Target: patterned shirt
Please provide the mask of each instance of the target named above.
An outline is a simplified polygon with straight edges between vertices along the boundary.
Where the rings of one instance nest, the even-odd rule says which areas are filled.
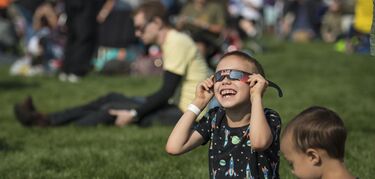
[[[278,170],[279,166],[279,148],[280,150],[279,138],[281,127],[281,120],[277,112],[266,108],[264,111],[273,136],[273,141],[269,148],[261,152],[254,151],[251,147],[251,142],[248,137],[250,126],[248,125],[236,128],[232,128],[228,126],[224,108],[217,107],[210,110],[199,122],[194,128],[204,139],[204,145],[209,141],[209,168],[210,178],[214,179],[225,178],[237,178],[256,179],[261,178],[270,179],[279,178]]]

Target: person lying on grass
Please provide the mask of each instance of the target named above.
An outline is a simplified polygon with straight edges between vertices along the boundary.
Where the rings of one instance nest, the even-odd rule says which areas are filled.
[[[246,53],[239,51],[233,51],[223,55],[218,64],[214,75],[199,84],[196,89],[195,98],[189,106],[188,109],[182,116],[171,133],[166,146],[166,151],[172,155],[180,155],[209,142],[209,173],[211,178],[226,178],[230,177],[241,178],[279,178],[278,167],[279,169],[279,137],[281,124],[281,120],[277,112],[263,107],[263,94],[269,84],[273,83],[265,79],[265,75],[262,67],[258,61]],[[196,124],[194,124],[202,109],[204,109],[214,95],[221,106],[210,109],[202,119]]]

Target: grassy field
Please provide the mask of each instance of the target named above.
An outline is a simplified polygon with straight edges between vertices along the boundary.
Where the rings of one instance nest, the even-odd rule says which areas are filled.
[[[147,78],[137,77],[104,77],[93,73],[78,84],[61,83],[53,77],[39,77],[29,78],[8,76],[8,66],[1,66],[0,71],[0,178],[154,178],[160,179],[169,178],[208,178],[207,146],[201,147],[185,155],[177,157],[168,156],[164,150],[164,146],[172,127],[168,126],[157,126],[149,128],[139,128],[135,126],[120,128],[104,126],[80,128],[72,126],[53,128],[24,128],[16,121],[12,111],[13,104],[21,100],[28,95],[32,95],[36,104],[41,111],[50,112],[89,101],[110,91],[122,92],[130,96],[150,94],[160,86],[160,79],[156,77]],[[346,150],[346,164],[353,173],[361,178],[372,178],[375,174],[375,127],[373,119],[375,115],[375,58],[367,56],[340,54],[333,51],[331,45],[323,44],[318,42],[310,44],[294,44],[282,42],[271,41],[266,44],[268,50],[263,54],[258,56],[266,71],[267,77],[281,86],[285,93],[283,98],[278,98],[275,89],[268,90],[265,96],[265,105],[278,111],[282,117],[284,124],[304,108],[313,105],[321,105],[329,107],[339,113],[344,120],[349,132]],[[283,158],[280,173],[282,178],[293,178]]]

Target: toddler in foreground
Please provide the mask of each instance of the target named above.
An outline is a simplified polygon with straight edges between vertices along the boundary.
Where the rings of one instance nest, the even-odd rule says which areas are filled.
[[[297,177],[303,179],[353,179],[355,178],[347,169],[344,164],[344,160],[345,142],[347,134],[344,124],[340,117],[335,112],[323,107],[311,107],[304,110],[288,123],[281,137],[281,150],[292,169],[292,173]]]

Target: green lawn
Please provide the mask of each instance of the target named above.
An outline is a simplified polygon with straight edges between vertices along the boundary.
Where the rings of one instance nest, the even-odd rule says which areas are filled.
[[[147,95],[160,87],[160,79],[156,77],[149,78],[133,77],[104,77],[93,73],[78,84],[61,83],[53,77],[39,77],[29,78],[8,76],[8,66],[1,66],[0,71],[0,178],[154,178],[208,178],[207,146],[203,146],[198,149],[179,157],[169,157],[163,149],[172,127],[157,126],[149,128],[140,128],[133,126],[119,128],[104,126],[80,128],[72,126],[56,128],[24,128],[15,119],[12,112],[13,104],[21,100],[29,94],[33,96],[36,104],[41,111],[50,112],[89,101],[110,91],[122,92],[128,95]],[[279,111],[284,124],[304,108],[313,105],[323,105],[335,110],[344,120],[349,132],[346,151],[346,164],[353,173],[361,178],[372,178],[375,174],[375,126],[372,121],[375,115],[375,58],[369,56],[340,54],[333,51],[331,45],[324,44],[317,42],[310,44],[295,44],[283,42],[268,41],[266,53],[257,56],[264,66],[268,78],[277,83],[283,88],[285,97],[278,99],[276,91],[272,89],[268,90],[265,96],[265,105]],[[280,170],[281,178],[293,178],[283,158]]]

